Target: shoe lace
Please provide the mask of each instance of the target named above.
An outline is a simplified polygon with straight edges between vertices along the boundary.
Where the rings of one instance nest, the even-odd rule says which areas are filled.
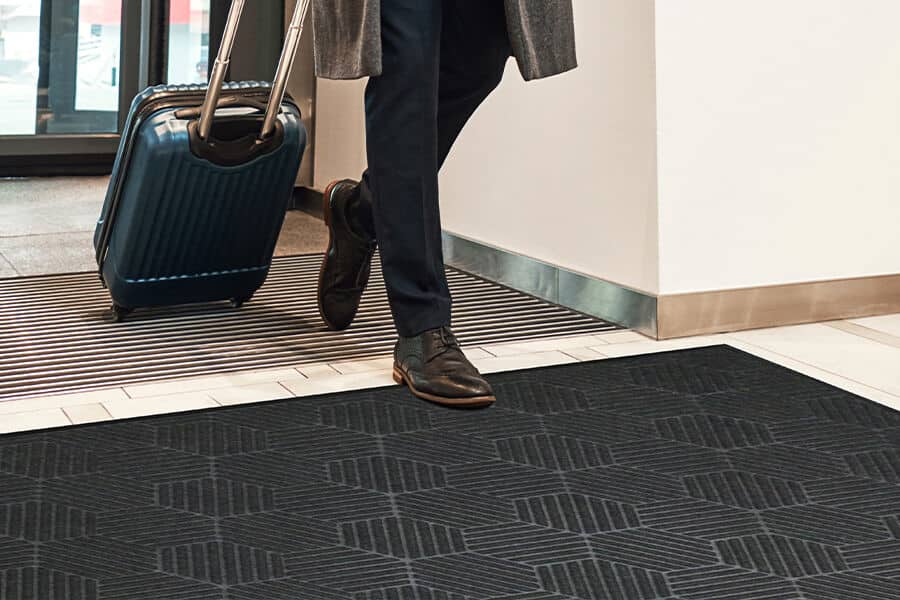
[[[446,346],[451,347],[460,348],[458,340],[453,332],[447,327],[445,326],[440,328],[440,335],[442,343]]]
[[[446,326],[443,326],[438,329],[438,336],[441,343],[437,351],[429,357],[427,362],[429,362],[435,358],[449,351],[454,350],[461,353],[461,347],[454,333]]]

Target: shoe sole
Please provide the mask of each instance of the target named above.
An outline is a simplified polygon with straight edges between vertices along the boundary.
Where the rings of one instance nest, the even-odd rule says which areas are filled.
[[[462,398],[438,396],[417,390],[408,380],[402,372],[395,365],[392,375],[395,382],[401,385],[406,385],[415,396],[439,404],[447,406],[475,408],[480,407],[487,406],[494,403],[496,399],[494,395],[469,397]]]
[[[318,311],[322,320],[330,330],[336,331],[340,331],[348,328],[350,324],[345,327],[337,327],[327,319],[322,304],[322,294],[321,292],[324,287],[324,275],[327,259],[334,242],[332,232],[332,228],[331,197],[335,187],[343,181],[339,180],[331,183],[327,186],[323,193],[323,210],[324,220],[328,230],[328,243],[325,254],[320,265],[318,277],[317,304]]]

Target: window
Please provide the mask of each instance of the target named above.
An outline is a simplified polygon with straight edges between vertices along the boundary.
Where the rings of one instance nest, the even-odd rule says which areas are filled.
[[[208,81],[210,0],[170,0],[170,20],[168,65],[167,83],[204,83]]]
[[[103,133],[116,131],[119,99],[119,53],[122,29],[121,0],[0,0],[0,135],[29,135],[49,133]]]
[[[40,14],[41,4],[40,0],[0,0],[0,134],[14,135],[31,134],[35,133],[36,121],[37,87],[39,70]]]

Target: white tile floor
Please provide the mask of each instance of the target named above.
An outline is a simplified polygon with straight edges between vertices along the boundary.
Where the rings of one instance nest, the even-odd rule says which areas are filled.
[[[650,353],[668,350],[717,344],[727,344],[896,409],[900,410],[900,314],[881,317],[768,329],[656,342],[633,332],[575,336],[506,344],[494,344],[464,348],[471,361],[484,373]],[[381,386],[392,385],[390,356],[371,359],[299,366],[295,368],[231,374],[109,389],[96,392],[0,402],[0,433],[5,433],[278,399]]]

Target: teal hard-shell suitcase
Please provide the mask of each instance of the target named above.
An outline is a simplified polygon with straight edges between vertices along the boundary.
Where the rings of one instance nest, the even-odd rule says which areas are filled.
[[[244,0],[234,0],[213,74],[208,85],[167,85],[151,87],[135,97],[123,132],[104,203],[94,234],[94,246],[100,277],[113,299],[112,317],[117,321],[136,308],[228,300],[237,306],[250,299],[266,279],[308,138],[297,106],[284,92],[310,0],[298,2],[273,84],[254,82],[223,83]]]

